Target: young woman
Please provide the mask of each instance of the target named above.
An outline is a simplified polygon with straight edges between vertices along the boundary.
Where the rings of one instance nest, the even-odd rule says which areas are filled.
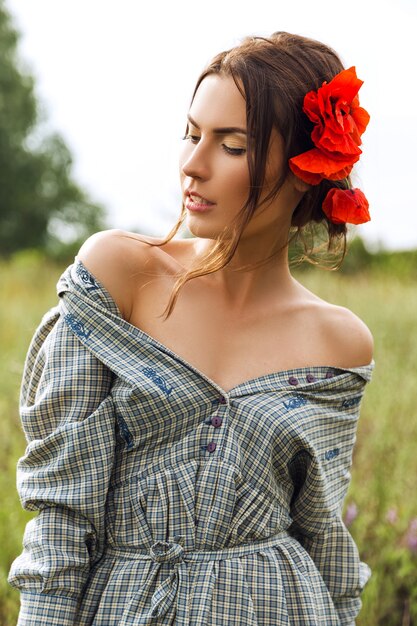
[[[164,241],[112,230],[89,238],[58,283],[59,305],[46,315],[31,344],[24,372],[21,414],[29,445],[18,467],[19,491],[25,508],[40,512],[27,526],[23,553],[13,563],[9,581],[22,591],[19,625],[100,626],[151,624],[277,626],[345,626],[353,624],[360,607],[360,593],[370,574],[341,518],[361,399],[373,366],[371,333],[352,312],[319,299],[291,277],[288,261],[288,240],[321,226],[328,232],[329,250],[346,237],[346,224],[368,221],[367,201],[361,191],[351,189],[349,174],[360,155],[361,136],[370,118],[357,99],[361,84],[353,68],[345,70],[335,52],[319,42],[286,33],[276,33],[269,38],[247,38],[238,47],[218,55],[199,78],[190,108],[180,163],[183,204],[180,221]],[[173,239],[184,217],[194,238]]]

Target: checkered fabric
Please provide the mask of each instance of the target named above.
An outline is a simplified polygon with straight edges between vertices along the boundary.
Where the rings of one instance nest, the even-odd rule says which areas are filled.
[[[160,342],[123,320],[112,298],[77,258],[58,281],[59,305],[46,314],[29,347],[21,393],[21,420],[29,444],[18,464],[18,489],[24,508],[40,512],[26,527],[23,552],[12,564],[8,582],[21,590],[20,626],[135,626],[144,625],[345,626],[353,624],[361,605],[360,594],[370,574],[340,516],[350,477],[349,472],[361,399],[374,365],[350,369],[326,367],[299,368],[265,375],[241,383],[227,392]]]

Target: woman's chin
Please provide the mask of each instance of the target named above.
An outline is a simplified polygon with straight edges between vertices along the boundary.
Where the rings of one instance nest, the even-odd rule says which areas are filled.
[[[217,239],[219,235],[219,231],[211,226],[207,224],[202,223],[202,220],[197,217],[194,217],[194,215],[188,215],[186,221],[186,225],[191,234],[196,237],[202,238],[213,239]]]

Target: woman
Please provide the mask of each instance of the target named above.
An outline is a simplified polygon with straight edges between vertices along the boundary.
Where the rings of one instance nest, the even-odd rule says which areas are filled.
[[[58,283],[60,305],[46,315],[29,349],[22,389],[22,422],[30,444],[18,467],[19,489],[24,507],[40,512],[27,526],[24,551],[11,567],[10,582],[21,590],[20,626],[48,623],[59,625],[219,624],[331,626],[353,624],[360,607],[360,593],[370,574],[341,518],[361,397],[373,366],[371,333],[352,312],[319,299],[293,279],[288,268],[288,239],[321,223],[327,229],[330,249],[345,238],[347,222],[360,223],[370,219],[362,192],[351,189],[349,174],[360,155],[360,139],[369,118],[356,96],[361,84],[352,68],[345,70],[335,52],[315,40],[277,32],[269,38],[249,38],[230,51],[218,55],[200,77],[191,104],[180,164],[183,206],[180,221],[164,241],[118,231],[103,232],[88,240]],[[185,217],[193,239],[172,239]]]

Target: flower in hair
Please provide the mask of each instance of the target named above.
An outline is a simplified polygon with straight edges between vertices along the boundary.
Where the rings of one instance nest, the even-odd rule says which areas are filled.
[[[309,184],[315,185],[320,183],[323,179],[334,180],[340,180],[347,177],[358,160],[362,151],[359,147],[361,143],[361,136],[365,130],[370,118],[366,110],[359,106],[358,92],[363,82],[357,78],[354,66],[337,74],[329,83],[325,82],[317,91],[310,91],[305,95],[304,100],[303,110],[314,124],[311,137],[315,147],[290,159],[289,164],[290,168],[296,176]]]
[[[331,188],[327,194],[322,206],[323,211],[330,221],[336,224],[344,223],[359,224],[367,222],[371,219],[369,213],[369,204],[363,192],[359,189],[347,189]]]

